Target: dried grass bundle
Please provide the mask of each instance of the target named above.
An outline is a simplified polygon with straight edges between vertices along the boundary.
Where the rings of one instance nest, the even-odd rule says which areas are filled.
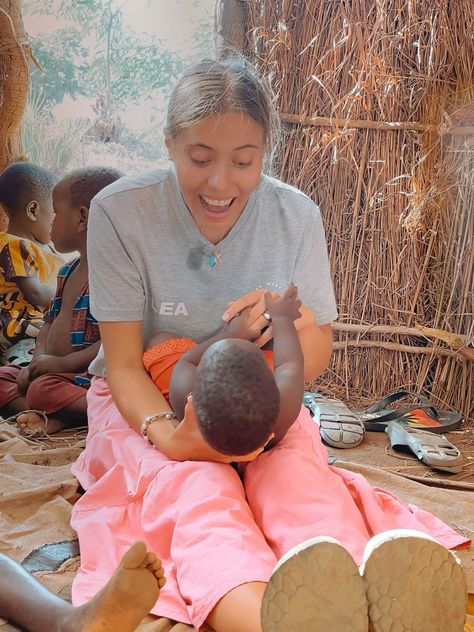
[[[428,393],[438,403],[462,410],[467,417],[474,416],[474,350],[467,345],[474,340],[474,5],[473,0],[311,0],[257,0],[245,3],[247,14],[247,49],[273,84],[286,133],[279,156],[278,174],[303,190],[322,206],[340,314],[336,328],[336,351],[330,370],[323,377],[322,387],[354,403],[370,400],[403,385]]]

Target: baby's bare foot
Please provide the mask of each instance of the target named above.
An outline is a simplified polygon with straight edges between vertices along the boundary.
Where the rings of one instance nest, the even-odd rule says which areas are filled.
[[[161,562],[153,552],[148,552],[143,542],[136,542],[124,555],[115,573],[103,589],[89,602],[71,612],[61,629],[82,632],[134,632],[144,617],[148,615],[158,598],[160,590],[165,583],[164,573]]]

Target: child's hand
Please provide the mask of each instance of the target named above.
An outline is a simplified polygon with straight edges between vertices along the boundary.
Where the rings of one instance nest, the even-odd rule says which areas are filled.
[[[65,372],[64,371],[61,357],[44,354],[33,360],[28,366],[30,382],[44,374],[59,373]]]
[[[30,375],[28,366],[21,368],[21,369],[17,376],[16,381],[20,393],[25,394],[27,390],[30,380]]]
[[[287,289],[281,297],[273,295],[267,291],[264,296],[266,310],[269,314],[272,320],[281,316],[286,317],[294,321],[300,318],[301,314],[300,310],[302,303],[297,297],[297,287],[291,283]]]
[[[232,318],[232,319],[226,326],[224,331],[229,337],[247,340],[250,341],[254,340],[262,331],[256,327],[251,327],[249,323],[250,308],[246,308],[239,314]]]

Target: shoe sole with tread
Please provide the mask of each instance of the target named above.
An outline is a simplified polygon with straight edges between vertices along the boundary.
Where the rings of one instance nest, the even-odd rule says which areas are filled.
[[[335,539],[318,537],[307,541],[294,548],[281,559],[275,568],[264,593],[261,614],[262,632],[368,632],[368,609],[365,587],[358,568],[350,554]]]
[[[395,530],[380,534],[371,539],[367,546],[361,571],[366,587],[368,601],[369,617],[373,632],[463,632],[467,602],[467,589],[465,576],[458,559],[447,549],[439,543],[425,534],[411,530]]]

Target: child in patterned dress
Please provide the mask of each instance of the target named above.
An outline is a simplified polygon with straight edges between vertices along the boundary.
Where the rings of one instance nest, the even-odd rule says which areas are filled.
[[[90,312],[89,303],[88,268],[86,247],[88,214],[91,200],[98,192],[121,176],[118,171],[108,168],[93,167],[74,171],[67,175],[54,187],[53,198],[55,216],[51,231],[53,242],[60,252],[69,253],[78,251],[80,256],[65,264],[58,272],[57,289],[45,318],[45,323],[40,331],[31,363],[26,367],[11,366],[0,367],[0,410],[2,414],[14,415],[21,431],[29,436],[43,433],[47,429],[48,433],[56,432],[65,426],[69,427],[87,424],[86,391],[91,382],[87,374],[88,366],[99,350],[100,338],[98,324]]]
[[[43,323],[43,315],[53,296],[56,275],[64,260],[55,252],[50,243],[53,218],[52,189],[57,180],[51,172],[37,165],[26,162],[18,162],[7,167],[0,176],[0,203],[9,218],[8,230],[0,234],[0,354],[24,338],[35,339]]]

